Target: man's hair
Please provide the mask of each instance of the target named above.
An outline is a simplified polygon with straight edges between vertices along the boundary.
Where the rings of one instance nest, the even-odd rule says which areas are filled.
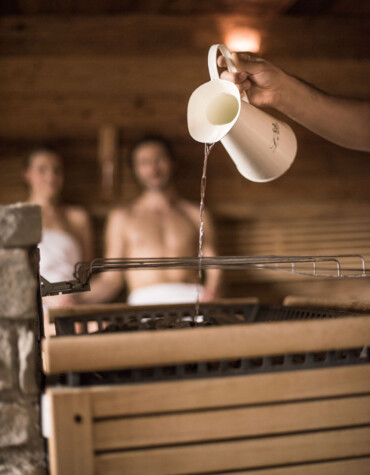
[[[172,145],[170,141],[164,137],[160,135],[156,135],[145,135],[136,140],[133,145],[130,152],[130,164],[133,169],[134,162],[134,153],[140,146],[145,145],[151,143],[155,143],[161,145],[165,149],[166,153],[171,160],[171,161],[175,161],[175,157]]]

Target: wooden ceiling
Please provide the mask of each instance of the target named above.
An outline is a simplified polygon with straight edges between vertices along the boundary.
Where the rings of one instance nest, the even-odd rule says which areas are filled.
[[[0,5],[0,15],[42,15],[46,14],[61,15],[81,15],[142,14],[185,15],[218,14],[235,14],[257,16],[269,16],[285,14],[290,15],[318,15],[322,14],[336,16],[361,16],[370,14],[370,2],[364,1],[342,0],[211,0],[103,0],[44,0],[1,0]]]

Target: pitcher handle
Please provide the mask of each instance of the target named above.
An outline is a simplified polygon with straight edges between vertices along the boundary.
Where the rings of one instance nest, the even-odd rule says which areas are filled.
[[[217,62],[217,54],[219,49],[224,58],[225,58],[228,71],[234,73],[238,71],[232,59],[231,53],[225,44],[215,44],[210,47],[208,55],[208,67],[211,80],[219,79],[219,76]],[[247,102],[249,102],[247,95],[244,90],[242,94],[242,99]]]

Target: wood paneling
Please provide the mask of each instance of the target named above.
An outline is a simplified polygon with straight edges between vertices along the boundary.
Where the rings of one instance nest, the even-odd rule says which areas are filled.
[[[346,398],[326,401],[314,401],[291,404],[276,404],[268,406],[249,408],[239,408],[201,412],[194,412],[179,414],[166,414],[153,416],[105,420],[97,422],[93,442],[94,449],[100,451],[116,449],[124,449],[137,447],[169,445],[185,443],[195,443],[200,440],[206,440],[211,441],[274,434],[285,432],[300,432],[341,427],[352,425],[370,424],[370,396]]]
[[[158,413],[163,413],[163,401],[166,400],[166,408],[168,412],[200,411],[209,408],[218,409],[236,406],[271,403],[275,401],[286,402],[297,400],[301,401],[311,399],[348,396],[352,394],[365,394],[370,392],[370,369],[368,365],[359,366],[315,369],[301,371],[283,372],[255,375],[251,374],[246,378],[242,376],[234,376],[230,378],[207,378],[179,381],[175,385],[171,382],[163,382],[148,384],[143,392],[141,385],[128,385],[117,387],[94,387],[91,391],[92,396],[91,409],[93,417],[97,419]]]
[[[84,393],[74,393],[62,398],[58,397],[58,395],[50,400],[50,413],[54,417],[50,418],[51,426],[51,434],[49,448],[51,460],[50,461],[50,469],[53,474],[58,475],[70,474],[75,475],[83,474],[90,475],[94,473],[93,466],[92,421],[90,407],[90,400],[88,394]]]
[[[236,11],[241,14],[272,14],[286,10],[297,1],[294,0],[213,0],[211,5],[206,2],[200,2],[197,0],[142,0],[138,1],[106,0],[102,2],[99,0],[79,0],[79,3],[72,0],[54,0],[51,2],[48,0],[3,0],[0,7],[0,12],[27,14],[101,14],[115,14],[120,13],[129,14],[135,12],[156,13],[180,15],[183,14],[194,14],[214,12],[226,13]]]
[[[169,447],[153,450],[131,451],[100,455],[95,458],[97,474],[115,474],[122,470],[137,474],[163,474],[163,467],[167,473],[176,474],[235,470],[242,468],[253,468],[289,464],[295,464],[310,461],[321,461],[325,459],[334,459],[368,455],[368,447],[370,443],[370,430],[366,427],[351,429],[319,432],[258,439],[242,440],[175,447]]]
[[[112,123],[131,134],[139,130],[165,131],[170,136],[180,135],[190,142],[186,122],[186,112],[187,102],[193,89],[208,79],[204,67],[205,60],[199,57],[177,58],[153,58],[87,59],[83,58],[57,59],[53,58],[0,60],[0,80],[3,86],[0,95],[0,137],[10,139],[42,140],[69,137],[91,138],[97,133],[97,129],[106,123]],[[282,59],[280,63],[282,67],[331,92],[344,95],[351,95],[364,98],[368,96],[368,88],[362,77],[370,77],[370,61],[343,60],[331,61],[317,60],[297,61]],[[338,70],[348,77],[347,81],[338,82]],[[146,65],[144,74],[142,64]]]
[[[267,17],[256,18],[239,13],[232,15],[216,15],[212,14],[176,17],[168,15],[142,15],[83,17],[11,16],[1,18],[0,45],[1,54],[21,56],[27,54],[38,56],[46,55],[99,56],[127,56],[150,55],[167,56],[174,55],[178,57],[189,54],[206,54],[210,45],[223,39],[224,33],[235,27],[245,27],[257,29],[261,33],[263,54],[269,56],[346,58],[368,58],[367,46],[369,35],[366,17],[332,18],[328,16],[302,17]]]
[[[370,13],[369,3],[365,2],[354,2],[350,0],[312,0],[308,2],[303,0],[213,0],[211,4],[206,2],[200,2],[196,0],[146,0],[134,1],[106,0],[102,2],[98,0],[81,0],[77,2],[70,0],[22,0],[3,0],[0,5],[0,13],[9,14],[43,14],[74,15],[121,14],[144,13],[148,14],[195,15],[202,13],[218,13],[222,14],[233,13],[248,15],[273,15],[279,13],[314,15],[323,14],[339,14],[347,16],[366,15]]]
[[[40,142],[52,141],[65,158],[67,176],[64,194],[66,201],[84,205],[92,212],[97,235],[96,255],[102,255],[102,231],[106,214],[112,205],[133,199],[139,191],[128,164],[128,151],[134,139],[146,132],[163,133],[174,140],[178,163],[177,184],[181,194],[195,202],[199,200],[203,147],[189,138],[186,123],[186,109],[188,98],[196,86],[208,80],[207,51],[210,45],[224,40],[226,32],[238,26],[253,28],[261,33],[261,53],[285,70],[335,94],[363,98],[369,98],[370,60],[368,54],[369,33],[367,17],[294,16],[254,17],[243,15],[201,15],[189,10],[189,15],[157,14],[135,14],[116,16],[9,16],[0,18],[0,202],[6,203],[24,200],[28,194],[21,177],[21,163],[26,153]],[[368,252],[367,234],[361,246],[361,221],[367,214],[370,201],[370,161],[367,154],[349,150],[331,144],[289,120],[298,138],[298,154],[290,170],[278,180],[263,184],[250,183],[239,174],[220,143],[214,148],[209,160],[206,205],[214,215],[219,237],[219,249],[222,254],[271,253],[286,250],[290,241],[286,237],[280,238],[270,218],[290,217],[282,227],[295,229],[295,218],[301,216],[322,217],[321,225],[331,217],[347,220],[343,228],[335,228],[335,233],[346,233],[332,241],[334,228],[323,230],[331,250],[349,246],[359,252]],[[101,173],[98,162],[98,133],[107,124],[118,129],[120,136],[117,164],[119,179],[114,192],[103,195],[101,188]],[[270,293],[271,287],[261,288],[257,278],[234,272],[226,275],[227,293],[234,296]],[[294,252],[324,252],[329,248],[316,244],[303,229],[300,242],[295,238]],[[335,282],[335,287],[348,290],[352,296],[357,296],[357,282]],[[333,284],[311,280],[310,286],[315,294]],[[297,293],[304,284],[294,280],[295,288],[280,287],[278,292]],[[354,244],[348,218],[357,215]],[[44,8],[46,3],[23,3],[19,8]],[[185,3],[177,2],[174,8],[186,12]],[[339,204],[335,212],[328,206],[336,200]],[[156,8],[152,1],[143,8]],[[276,277],[270,276],[264,279],[271,283]],[[256,287],[250,285],[250,279],[257,280]],[[268,2],[272,8],[282,2]],[[69,2],[64,8],[74,10]],[[312,219],[306,226],[314,226]]]
[[[51,403],[51,417],[55,428],[64,429],[64,438],[81,444],[88,460],[93,456],[94,473],[203,473],[236,470],[240,473],[262,473],[266,475],[298,474],[302,473],[323,474],[367,473],[369,454],[369,365],[351,366],[292,371],[279,371],[270,373],[132,384],[82,387],[78,388],[56,387],[47,389],[47,396]],[[53,475],[66,466],[74,474],[82,461],[68,456],[69,445],[56,437],[55,430],[50,440]],[[83,415],[83,419],[77,422],[76,415]],[[80,428],[85,423],[89,430]]]

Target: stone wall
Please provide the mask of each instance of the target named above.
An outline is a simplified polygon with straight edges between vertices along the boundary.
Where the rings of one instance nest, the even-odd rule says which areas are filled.
[[[38,316],[40,312],[38,288],[38,280],[39,255],[37,245],[41,238],[41,212],[38,206],[23,204],[0,206],[0,475],[40,475],[45,473],[44,443],[41,436],[39,407],[41,375],[38,344],[39,340]]]

